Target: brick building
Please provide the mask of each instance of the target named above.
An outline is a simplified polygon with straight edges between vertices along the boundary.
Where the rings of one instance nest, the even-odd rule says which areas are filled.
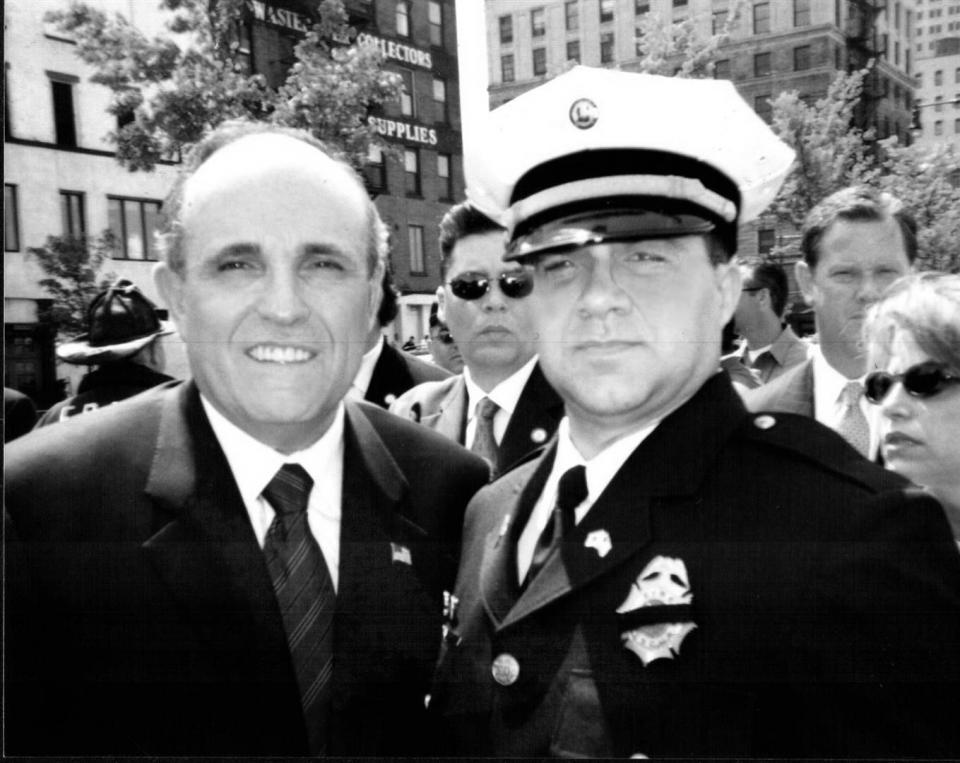
[[[918,141],[925,144],[949,143],[960,150],[960,0],[916,0],[916,25],[915,44],[918,129],[916,133]]]
[[[95,234],[112,229],[119,244],[104,270],[132,280],[157,302],[150,272],[158,256],[152,241],[160,220],[161,205],[177,171],[176,163],[160,164],[153,173],[130,173],[119,165],[105,136],[116,124],[107,110],[111,92],[88,81],[93,71],[74,54],[74,43],[42,20],[54,3],[13,0],[5,4],[5,111],[4,278],[5,384],[26,391],[44,408],[61,396],[58,378],[76,379],[83,369],[56,365],[54,358],[55,327],[43,320],[43,307],[48,297],[36,282],[44,276],[27,254],[27,248],[41,246],[49,235]],[[401,73],[406,86],[402,99],[369,116],[391,150],[373,153],[366,173],[370,192],[391,230],[396,281],[404,293],[396,336],[424,335],[434,291],[439,282],[436,224],[451,202],[463,194],[454,0],[347,0],[351,22],[366,40],[383,49],[387,67]],[[264,74],[272,85],[280,84],[293,60],[293,47],[312,23],[315,4],[309,0],[248,0],[246,21],[237,36],[251,70]],[[92,0],[96,7],[119,12],[147,35],[163,33],[163,15],[153,3],[140,0]],[[187,373],[184,350],[175,336],[166,341],[170,374],[182,376]]]

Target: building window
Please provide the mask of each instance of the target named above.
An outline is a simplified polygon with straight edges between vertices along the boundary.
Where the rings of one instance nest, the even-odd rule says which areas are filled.
[[[545,36],[545,11],[543,7],[531,9],[531,36],[535,38]]]
[[[715,62],[714,69],[714,78],[727,80],[731,79],[731,65],[729,59],[723,59]]]
[[[384,153],[380,147],[370,144],[368,151],[368,159],[365,173],[368,185],[371,190],[378,191],[385,191],[387,187],[386,164]]]
[[[810,25],[811,21],[810,10],[810,0],[794,0],[793,11],[793,26],[798,27]]]
[[[635,0],[634,7],[635,5],[635,15],[640,16],[649,13],[650,9],[650,3],[646,0]]]
[[[753,6],[753,34],[769,33],[770,29],[770,5],[767,1],[762,3],[758,3]]]
[[[436,121],[444,123],[449,122],[446,81],[444,79],[433,77],[433,97],[436,107]]]
[[[501,55],[501,78],[502,82],[511,82],[515,80],[514,58],[513,54]]]
[[[503,15],[499,17],[499,28],[500,44],[508,44],[513,42],[513,32],[512,15]]]
[[[600,41],[600,57],[601,63],[611,63],[614,59],[614,32],[605,32],[601,34]]]
[[[768,94],[756,96],[754,99],[754,110],[763,120],[769,124],[772,120],[772,106],[770,100],[771,96]]]
[[[801,71],[809,69],[811,66],[811,46],[800,46],[793,49],[794,67],[794,71]]]
[[[538,48],[533,50],[533,74],[536,76],[542,76],[546,74],[547,67],[546,62],[546,48]]]
[[[937,120],[934,124],[934,136],[943,136],[943,124],[942,120]]]
[[[566,59],[569,61],[573,61],[580,62],[580,44],[579,40],[573,40],[566,43]]]
[[[766,52],[764,53],[759,53],[754,55],[754,76],[761,77],[770,76],[771,72],[771,52]]]
[[[452,200],[454,196],[452,178],[452,159],[451,154],[437,153],[437,172],[439,184],[439,198],[442,200]]]
[[[955,94],[955,99],[954,97],[953,105],[955,110],[960,109],[960,92],[959,92]]]
[[[154,234],[159,230],[161,203],[157,201],[117,197],[108,197],[108,223],[115,240],[114,258],[119,259],[154,260],[158,259]]]
[[[942,112],[942,106],[943,96],[937,95],[934,99],[934,110],[937,114]]]
[[[84,196],[83,192],[65,191],[60,191],[60,201],[62,224],[62,232],[64,236],[73,237],[81,237],[86,233]]]
[[[599,20],[601,24],[611,22],[614,20],[615,6],[615,0],[600,0],[599,5]]]
[[[943,82],[943,70],[936,70],[934,74],[934,86],[942,86]]]
[[[643,29],[638,26],[635,30],[635,55],[641,58],[644,54]]]
[[[899,66],[900,62],[900,53],[901,49],[899,41],[894,41],[894,64]]]
[[[428,16],[430,45],[438,47],[443,47],[443,9],[441,4],[435,0],[430,0],[428,7]]]
[[[575,31],[579,29],[579,15],[578,0],[567,0],[564,5],[565,21],[565,29],[568,31]]]
[[[717,35],[723,33],[727,24],[728,12],[727,10],[713,12],[712,19],[712,34]]]
[[[775,229],[759,229],[757,233],[757,244],[758,254],[763,255],[769,254],[772,250],[775,244]]]
[[[71,148],[77,146],[77,139],[74,108],[73,87],[77,79],[63,75],[50,75],[55,129],[55,141],[58,146]]]
[[[18,204],[17,186],[12,184],[5,184],[4,189],[4,233],[5,251],[20,251],[20,246]]]
[[[402,83],[400,98],[401,113],[405,116],[415,116],[415,104],[413,80],[413,73],[406,70],[401,70],[400,72]]]
[[[409,0],[397,0],[395,11],[396,29],[398,36],[406,37],[410,36],[410,4]]]
[[[421,196],[421,179],[419,157],[419,151],[416,149],[404,149],[405,190],[408,196]]]
[[[680,7],[687,6],[687,0],[672,0],[672,6],[675,7]]]
[[[960,134],[960,118],[956,118],[954,122],[954,130],[955,134]]]
[[[960,67],[955,68],[955,83],[960,83]]]
[[[424,254],[423,237],[424,227],[419,225],[408,225],[408,236],[410,259],[410,272],[413,274],[426,275],[425,259]]]

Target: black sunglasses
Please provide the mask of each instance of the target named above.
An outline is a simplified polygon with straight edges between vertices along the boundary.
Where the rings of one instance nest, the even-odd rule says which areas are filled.
[[[485,276],[468,274],[451,280],[449,285],[454,295],[461,299],[469,301],[476,300],[485,295],[491,287],[491,279]],[[496,279],[504,295],[509,298],[518,299],[529,295],[533,288],[533,282],[531,276],[523,271],[501,273]]]
[[[871,403],[880,404],[896,382],[902,382],[904,388],[912,397],[925,398],[938,394],[946,385],[960,381],[960,377],[948,374],[946,365],[935,361],[926,361],[911,367],[901,374],[891,374],[880,371],[872,372],[865,377],[865,396]]]
[[[441,343],[446,345],[453,344],[455,341],[451,334],[447,331],[440,331],[436,336],[437,341]]]

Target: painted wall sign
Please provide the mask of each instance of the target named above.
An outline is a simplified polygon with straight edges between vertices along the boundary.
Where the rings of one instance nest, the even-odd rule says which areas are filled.
[[[430,52],[402,43],[364,32],[357,36],[357,44],[371,44],[377,46],[385,58],[407,64],[420,67],[428,70],[432,69],[432,57]]]
[[[379,134],[388,139],[404,141],[412,141],[432,146],[436,145],[438,141],[436,129],[404,122],[383,117],[369,116],[368,123],[376,129]]]
[[[255,20],[264,22],[304,34],[308,32],[313,24],[309,17],[291,10],[273,6],[260,0],[250,0],[249,5]]]

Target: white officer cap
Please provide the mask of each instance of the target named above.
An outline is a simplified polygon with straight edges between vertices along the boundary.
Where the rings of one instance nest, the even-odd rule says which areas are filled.
[[[476,162],[467,180],[467,195],[477,206],[507,226],[510,242],[505,259],[513,259],[540,252],[608,240],[660,237],[719,231],[733,246],[737,224],[753,220],[770,204],[790,169],[794,154],[748,106],[729,81],[682,79],[579,66],[499,107],[488,115],[477,150],[483,161]]]

